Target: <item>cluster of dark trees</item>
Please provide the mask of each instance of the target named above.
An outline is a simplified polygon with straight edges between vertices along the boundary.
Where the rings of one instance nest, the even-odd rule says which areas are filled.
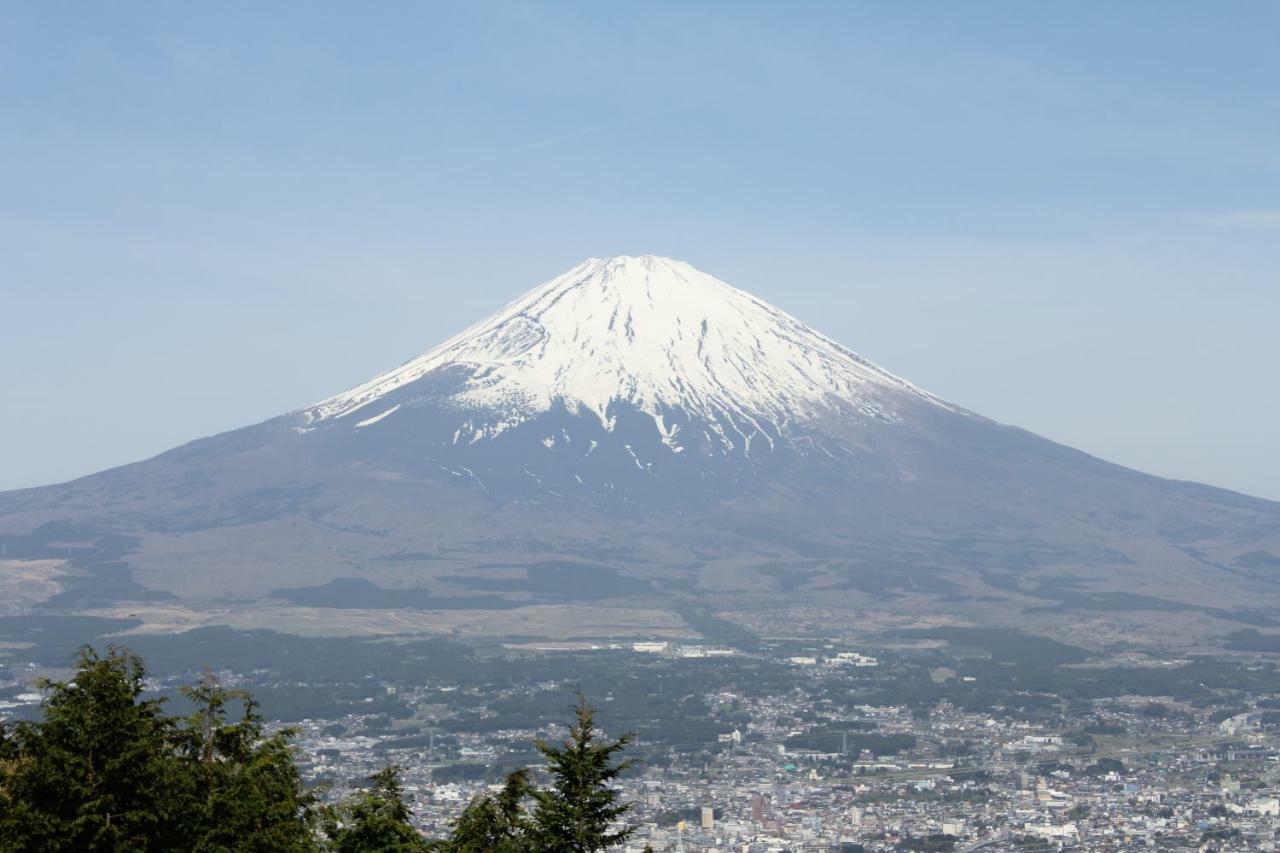
[[[547,785],[540,788],[528,769],[510,774],[500,792],[476,798],[459,816],[448,839],[427,840],[414,828],[395,766],[371,776],[370,785],[337,804],[324,806],[304,784],[294,761],[293,730],[268,731],[251,695],[222,687],[210,673],[184,692],[196,709],[188,718],[166,715],[162,699],[144,697],[146,671],[142,660],[124,649],[110,648],[102,655],[87,647],[80,652],[75,676],[66,682],[46,682],[42,720],[0,727],[0,850],[85,851],[260,851],[286,853],[389,851],[393,853],[583,853],[603,850],[623,842],[634,830],[623,823],[629,809],[612,784],[632,763],[620,757],[630,738],[603,739],[585,698],[576,705],[569,737],[561,744],[537,743],[546,763]]]

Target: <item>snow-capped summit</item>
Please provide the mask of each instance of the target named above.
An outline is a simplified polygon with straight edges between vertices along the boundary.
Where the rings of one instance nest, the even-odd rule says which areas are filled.
[[[942,405],[937,399],[825,337],[788,314],[681,261],[648,255],[589,259],[522,296],[497,313],[402,366],[304,410],[306,423],[349,417],[360,429],[393,417],[407,401],[401,389],[432,376],[460,370],[465,378],[447,399],[433,394],[432,403],[475,414],[464,437],[467,441],[493,436],[562,404],[570,413],[591,413],[607,431],[613,428],[617,403],[647,414],[673,450],[671,412],[708,424],[735,423],[735,428],[783,435],[787,424],[838,411],[893,421],[895,399],[904,395]]]

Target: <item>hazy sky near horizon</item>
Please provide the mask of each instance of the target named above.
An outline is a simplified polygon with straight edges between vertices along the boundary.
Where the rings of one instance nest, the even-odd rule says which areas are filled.
[[[652,253],[678,257],[778,305],[870,358],[953,402],[1134,468],[1280,499],[1280,4],[1100,1],[1074,3],[520,3],[0,3],[0,490],[49,483],[150,456],[182,442],[296,409],[404,361],[587,256]]]

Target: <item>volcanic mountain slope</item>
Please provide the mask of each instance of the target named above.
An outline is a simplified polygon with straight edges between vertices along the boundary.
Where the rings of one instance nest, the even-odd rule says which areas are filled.
[[[277,588],[306,588],[351,576],[376,589],[412,589],[443,606],[512,606],[586,596],[670,604],[713,594],[739,610],[822,603],[927,613],[1182,612],[1266,623],[1280,564],[1280,505],[1208,487],[1160,480],[1109,464],[949,404],[879,367],[764,302],[678,261],[646,256],[587,260],[409,363],[299,412],[187,445],[146,461],[64,484],[0,495],[0,525],[14,554],[50,557],[54,542],[70,538],[93,553],[105,536],[130,543],[124,552],[133,587],[197,602],[261,598]]]

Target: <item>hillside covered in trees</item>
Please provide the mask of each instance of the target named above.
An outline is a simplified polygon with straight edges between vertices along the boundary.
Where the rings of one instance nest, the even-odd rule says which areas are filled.
[[[167,715],[163,700],[144,696],[146,669],[141,657],[114,646],[101,655],[88,646],[80,651],[74,676],[67,682],[46,682],[41,720],[0,727],[0,850],[85,851],[151,851],[343,853],[436,851],[440,853],[581,853],[604,850],[625,840],[633,830],[624,821],[630,806],[620,800],[612,784],[632,763],[620,757],[630,738],[604,739],[596,726],[593,710],[582,697],[574,709],[569,736],[562,744],[536,743],[544,758],[547,784],[540,788],[532,771],[523,768],[509,775],[500,790],[474,799],[458,818],[448,839],[426,839],[413,827],[396,766],[389,766],[368,779],[368,785],[337,804],[325,804],[304,785],[294,761],[293,730],[268,731],[251,695],[222,687],[210,673],[183,691],[196,710],[187,718]]]

